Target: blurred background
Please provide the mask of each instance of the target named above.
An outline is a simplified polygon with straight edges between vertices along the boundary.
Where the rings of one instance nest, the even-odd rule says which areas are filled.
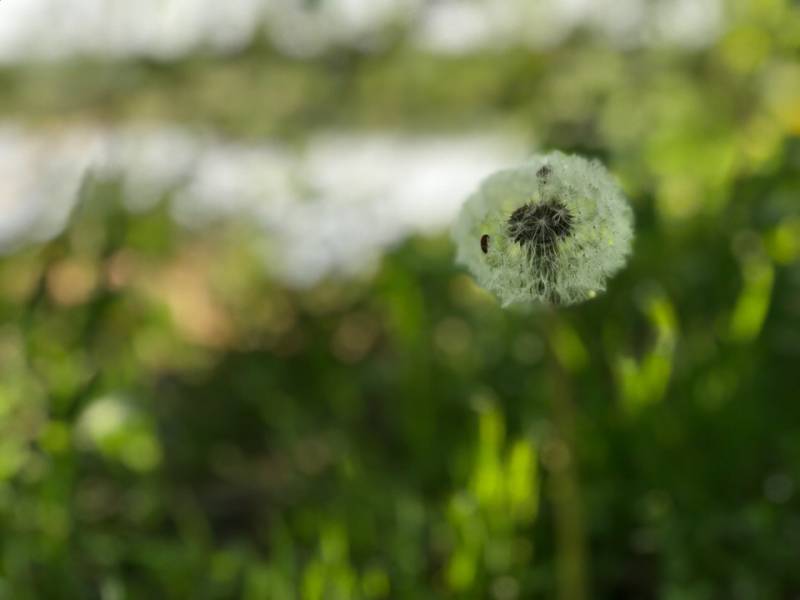
[[[800,198],[800,4],[789,0],[35,0],[2,0],[0,15],[0,599],[412,599],[800,599]],[[502,310],[455,265],[447,230],[466,195],[490,172],[551,148],[600,158],[620,180],[636,211],[637,239],[631,262],[600,298],[550,317],[536,310]]]

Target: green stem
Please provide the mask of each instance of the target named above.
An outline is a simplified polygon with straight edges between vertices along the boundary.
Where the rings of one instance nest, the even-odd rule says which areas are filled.
[[[549,466],[551,471],[550,490],[554,511],[557,554],[557,571],[559,595],[560,600],[586,600],[587,570],[586,541],[576,450],[576,413],[569,382],[569,372],[558,355],[555,341],[559,325],[557,314],[553,311],[547,317],[549,354],[552,383],[551,406],[553,423],[555,431],[551,446],[552,454]]]

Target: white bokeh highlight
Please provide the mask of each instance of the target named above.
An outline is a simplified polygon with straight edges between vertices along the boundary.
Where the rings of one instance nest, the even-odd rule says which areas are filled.
[[[0,248],[8,253],[23,244],[46,240],[64,228],[85,177],[121,178],[125,202],[131,210],[143,210],[169,194],[175,219],[191,228],[221,219],[244,219],[263,230],[265,265],[273,275],[293,285],[309,285],[326,276],[355,275],[374,265],[383,251],[412,234],[447,229],[466,194],[488,173],[525,155],[524,143],[515,136],[498,132],[447,136],[417,136],[392,133],[352,134],[330,133],[315,136],[300,150],[274,143],[244,144],[172,129],[67,130],[63,132],[35,132],[8,126],[0,130]]]
[[[262,36],[284,54],[300,57],[316,56],[338,46],[368,51],[387,46],[396,31],[404,31],[411,44],[429,52],[464,53],[508,46],[547,47],[559,43],[577,29],[591,29],[622,47],[669,43],[695,47],[713,43],[721,31],[724,16],[722,0],[474,0],[316,0],[227,0],[223,2],[188,0],[3,0],[0,4],[0,65],[44,60],[55,61],[84,56],[118,59],[143,56],[167,61],[195,52],[229,53],[238,50]]]

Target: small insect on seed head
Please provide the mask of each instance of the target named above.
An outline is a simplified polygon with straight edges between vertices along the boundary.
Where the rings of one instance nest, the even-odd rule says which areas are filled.
[[[544,165],[536,171],[536,176],[540,179],[546,180],[549,176],[551,172],[551,169],[549,165]]]
[[[483,234],[480,239],[480,245],[481,249],[484,254],[488,254],[489,247],[490,237],[488,234]]]

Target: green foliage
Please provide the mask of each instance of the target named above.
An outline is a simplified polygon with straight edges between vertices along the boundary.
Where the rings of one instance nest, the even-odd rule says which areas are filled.
[[[737,2],[730,30],[710,49],[617,51],[582,36],[547,52],[508,50],[456,58],[433,58],[405,49],[302,63],[256,47],[224,60],[194,58],[172,64],[34,66],[1,72],[0,107],[28,124],[60,124],[95,113],[120,122],[144,117],[213,126],[232,135],[303,137],[319,125],[449,131],[488,122],[513,127],[548,147],[600,157],[620,177],[636,211],[637,237],[629,264],[597,299],[565,310],[557,329],[549,332],[540,313],[503,310],[454,265],[447,234],[411,238],[387,254],[374,278],[325,281],[308,290],[292,290],[266,276],[254,231],[236,223],[188,231],[172,222],[166,201],[145,213],[123,210],[120,185],[89,181],[69,226],[56,238],[0,257],[0,598],[165,598],[328,599],[551,598],[555,595],[552,474],[564,460],[550,421],[548,343],[568,370],[577,407],[577,459],[589,542],[591,598],[791,598],[800,595],[800,404],[796,402],[800,338],[800,90],[798,9],[785,2]]]

